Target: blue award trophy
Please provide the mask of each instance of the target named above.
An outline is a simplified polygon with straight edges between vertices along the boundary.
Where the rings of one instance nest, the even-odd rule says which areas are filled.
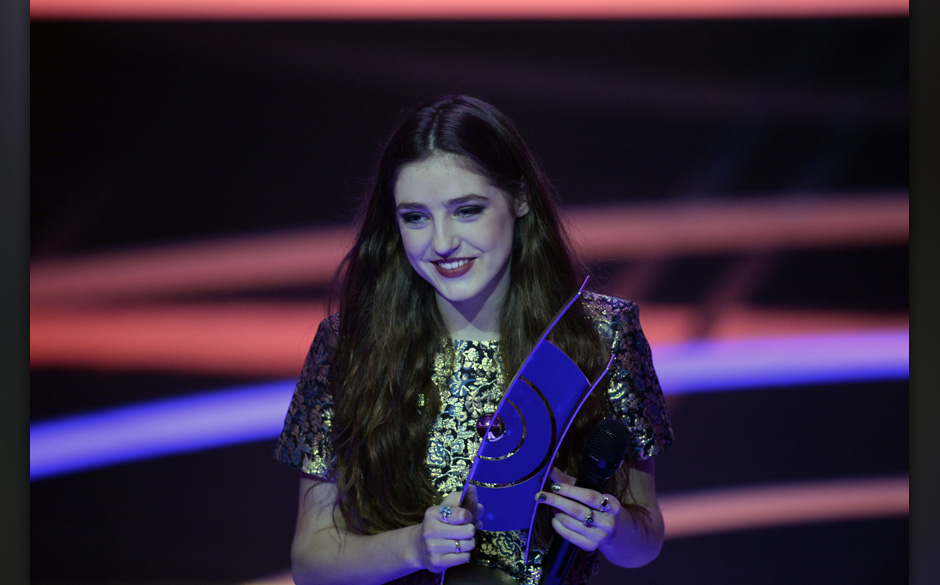
[[[527,562],[530,558],[536,509],[535,495],[544,485],[562,440],[584,402],[609,369],[610,363],[592,383],[566,354],[547,339],[549,333],[575,301],[580,297],[587,282],[587,277],[581,287],[555,316],[511,381],[493,416],[482,417],[479,425],[485,425],[486,430],[462,492],[462,503],[469,495],[484,506],[480,529],[488,531],[510,531],[528,529],[525,556]]]

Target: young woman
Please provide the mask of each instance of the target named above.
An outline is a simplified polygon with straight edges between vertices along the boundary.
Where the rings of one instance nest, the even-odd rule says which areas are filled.
[[[597,571],[599,553],[618,566],[638,567],[658,556],[665,530],[655,496],[653,457],[672,442],[673,433],[635,304],[588,291],[566,312],[549,337],[593,380],[614,355],[612,370],[583,407],[567,435],[550,475],[552,484],[536,495],[548,514],[528,563],[525,558],[526,531],[492,532],[476,529],[481,509],[461,509],[460,493],[481,440],[476,421],[493,413],[511,379],[551,319],[582,283],[582,272],[576,264],[556,209],[555,194],[512,121],[490,104],[469,96],[451,96],[419,105],[406,113],[384,147],[360,215],[358,236],[340,271],[339,311],[321,323],[307,357],[275,451],[275,458],[301,471],[298,519],[291,553],[294,581],[299,584],[439,583],[442,570],[448,579],[470,566],[491,572],[495,582],[538,584],[549,533],[581,548],[566,583],[583,584]],[[593,426],[603,418],[620,418],[632,432],[629,454],[605,494],[574,485],[582,448]]]

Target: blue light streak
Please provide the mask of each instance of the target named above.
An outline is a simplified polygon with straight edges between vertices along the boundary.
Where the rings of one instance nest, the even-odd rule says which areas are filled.
[[[37,422],[30,425],[30,481],[116,464],[266,439],[279,435],[295,383],[291,380],[115,408],[84,414]]]
[[[783,337],[727,341],[705,341],[653,348],[655,367],[664,391],[672,394],[725,390],[738,390],[764,388],[771,386],[803,385],[901,379],[909,378],[909,331],[902,330],[844,334]]]
[[[34,481],[128,462],[255,441],[272,440],[280,433],[295,384],[293,379],[129,406],[32,423],[30,427],[30,481]],[[662,386],[667,394],[753,389],[781,386],[907,379],[909,375],[909,331],[901,330],[852,334],[785,337],[731,341],[706,341],[654,347],[654,362]]]

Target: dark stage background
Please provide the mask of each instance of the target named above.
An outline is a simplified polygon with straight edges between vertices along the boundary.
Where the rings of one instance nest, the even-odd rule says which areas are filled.
[[[906,199],[908,187],[908,18],[623,21],[301,22],[119,22],[34,20],[30,25],[30,244],[32,265],[144,251],[172,244],[200,245],[220,239],[346,226],[383,137],[403,108],[428,95],[457,92],[484,96],[517,120],[570,209],[663,209],[661,231],[679,240],[668,211],[776,201],[864,206],[883,199]],[[284,578],[296,507],[296,474],[271,460],[271,439],[129,463],[34,481],[30,485],[30,571],[35,584],[230,584]],[[908,475],[908,381],[871,379],[669,395],[677,442],[657,459],[657,487],[663,497],[741,487]],[[596,288],[638,301],[656,358],[657,342],[714,338],[733,309],[744,306],[763,315],[799,315],[813,327],[854,330],[908,322],[908,242],[903,235],[766,249],[759,245],[592,258]],[[907,584],[907,514],[773,525],[669,537],[659,559],[639,570],[618,570],[605,564],[597,583],[690,584]],[[303,355],[293,367],[267,374],[48,361],[30,368],[30,421],[298,375]],[[299,303],[321,299],[325,282],[299,281],[96,301],[95,310],[250,303]],[[655,315],[687,311],[695,325],[670,338]],[[303,326],[312,340],[315,314]],[[30,318],[48,308],[34,302]],[[768,335],[789,331],[778,323]]]

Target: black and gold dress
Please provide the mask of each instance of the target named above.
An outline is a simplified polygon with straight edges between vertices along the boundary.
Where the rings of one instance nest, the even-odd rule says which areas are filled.
[[[477,430],[477,420],[486,413],[494,413],[503,395],[503,375],[498,341],[452,340],[437,356],[433,369],[436,385],[441,390],[441,410],[430,430],[426,463],[431,479],[442,496],[462,489],[481,440]],[[585,291],[583,301],[599,335],[610,345],[614,359],[609,376],[608,395],[618,415],[631,431],[631,445],[628,457],[646,459],[655,455],[672,443],[673,435],[663,395],[653,366],[650,348],[639,324],[638,309],[633,302]],[[330,434],[333,404],[327,383],[330,358],[335,347],[338,321],[335,314],[321,322],[306,359],[275,450],[276,459],[308,474],[330,480],[335,480],[334,458]],[[525,562],[526,530],[504,532],[479,531],[472,562],[502,569],[522,585],[537,585],[540,576],[543,548],[535,546],[529,562]],[[579,555],[566,580],[569,585],[582,585],[598,570],[597,551]],[[440,578],[422,571],[399,582],[438,582]]]

